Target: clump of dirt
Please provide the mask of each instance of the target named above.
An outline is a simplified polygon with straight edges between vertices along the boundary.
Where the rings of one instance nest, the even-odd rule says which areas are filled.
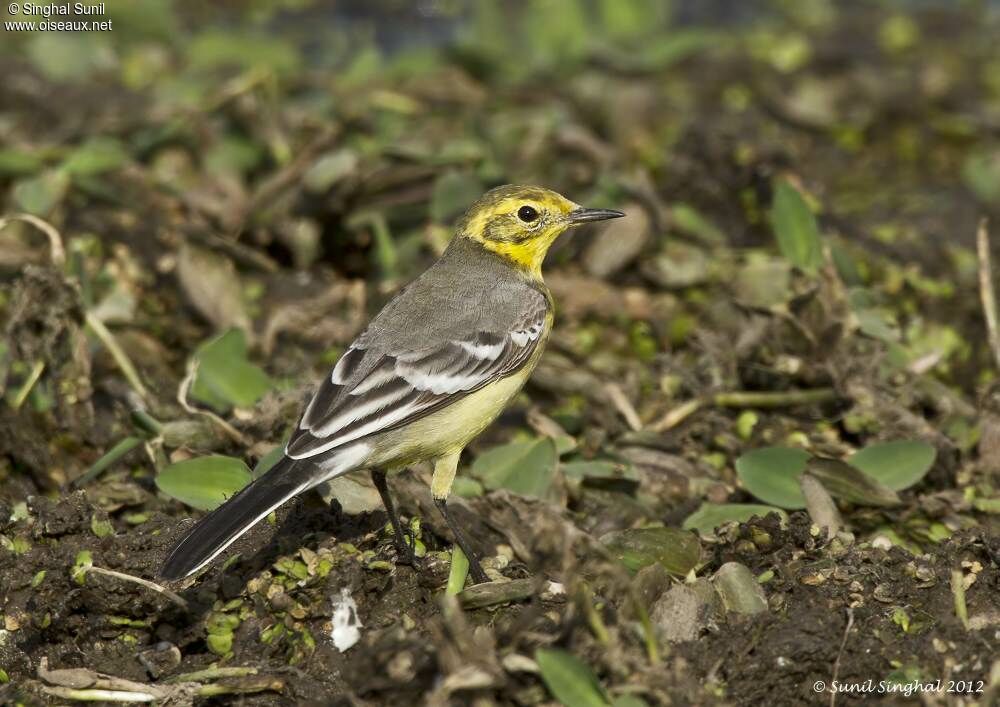
[[[857,685],[873,680],[876,691],[880,682],[932,683],[940,679],[945,687],[938,693],[969,694],[977,701],[989,690],[995,665],[1000,616],[996,590],[1000,577],[997,563],[998,537],[978,530],[959,533],[922,555],[914,556],[898,548],[876,547],[842,535],[828,541],[819,541],[805,514],[795,513],[787,529],[782,529],[775,516],[741,526],[731,539],[715,548],[709,568],[731,559],[744,563],[756,572],[774,572],[764,585],[771,610],[739,626],[732,626],[683,647],[681,653],[725,686],[726,694],[743,705],[772,700],[780,694],[787,705],[817,700],[815,685]],[[951,575],[958,571],[969,588],[966,594],[969,629],[957,617]],[[960,685],[949,692],[948,682]]]

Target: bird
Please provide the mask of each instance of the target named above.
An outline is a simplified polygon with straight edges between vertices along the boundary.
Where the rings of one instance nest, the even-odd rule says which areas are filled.
[[[488,427],[518,393],[538,363],[553,325],[554,300],[542,277],[542,263],[551,245],[562,233],[581,224],[622,217],[623,211],[581,206],[554,191],[538,186],[503,185],[487,191],[458,220],[453,237],[438,260],[391,299],[340,357],[306,405],[278,463],[195,523],[169,551],[159,575],[167,581],[185,578],[206,567],[242,535],[285,502],[326,481],[354,471],[368,471],[389,516],[399,557],[417,564],[412,543],[408,544],[388,486],[387,476],[417,462],[432,462],[431,496],[467,560],[474,584],[489,581],[467,538],[450,513],[448,499],[463,448]]]

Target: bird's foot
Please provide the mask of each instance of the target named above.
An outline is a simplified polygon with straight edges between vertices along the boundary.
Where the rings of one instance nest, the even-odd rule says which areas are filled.
[[[487,583],[491,581],[490,579],[483,569],[478,559],[474,556],[468,557],[469,567],[469,573],[473,580],[473,584],[478,584]]]
[[[416,545],[418,541],[413,529],[407,526],[402,526],[402,533],[394,533],[393,540],[397,555],[396,563],[406,565],[419,569],[421,563],[421,559],[416,553]]]

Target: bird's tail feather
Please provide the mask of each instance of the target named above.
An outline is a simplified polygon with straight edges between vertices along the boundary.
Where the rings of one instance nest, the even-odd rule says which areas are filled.
[[[346,464],[325,473],[310,462],[283,457],[265,473],[197,522],[171,550],[159,574],[165,579],[179,579],[195,573],[213,560],[241,536],[287,500],[326,479],[350,471],[354,466]]]

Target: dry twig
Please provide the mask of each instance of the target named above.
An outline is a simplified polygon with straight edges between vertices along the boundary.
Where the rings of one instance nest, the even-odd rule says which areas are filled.
[[[996,366],[1000,370],[1000,326],[998,326],[997,303],[995,289],[993,283],[990,244],[987,219],[983,218],[980,222],[977,232],[977,251],[979,267],[979,285],[981,301],[988,334],[988,339]]]
[[[19,213],[0,219],[0,230],[10,223],[18,221],[26,223],[38,229],[48,237],[50,246],[50,255],[53,265],[61,267],[65,264],[66,256],[61,236],[57,229],[39,217],[25,213]]]
[[[188,394],[197,374],[199,364],[197,359],[191,359],[188,365],[185,377],[178,386],[177,401],[186,412],[196,415],[204,416],[217,426],[236,443],[243,447],[249,447],[250,443],[244,436],[229,423],[213,412],[196,408],[188,402]]]
[[[140,585],[159,593],[167,598],[184,611],[188,611],[189,607],[186,601],[176,593],[160,585],[145,579],[124,573],[95,566],[88,566],[83,571],[87,573],[95,573],[130,582]]]

